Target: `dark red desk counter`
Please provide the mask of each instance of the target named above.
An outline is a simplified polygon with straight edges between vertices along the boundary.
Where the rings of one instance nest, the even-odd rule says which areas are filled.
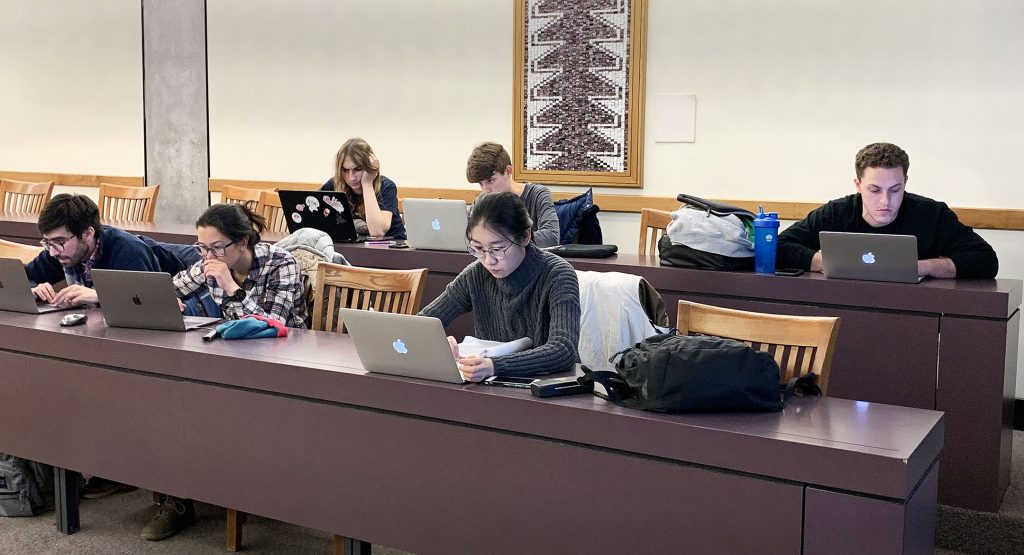
[[[654,256],[620,255],[603,260],[569,259],[578,270],[627,272],[642,276],[662,293],[674,323],[676,300],[683,299],[748,310],[787,314],[839,316],[842,320],[829,388],[829,396],[945,411],[946,415],[946,441],[939,497],[941,503],[996,512],[1009,481],[1012,439],[1012,410],[1015,394],[1022,281],[1014,279],[978,280],[928,280],[920,284],[893,284],[826,279],[818,273],[795,278],[662,267]],[[429,267],[424,305],[434,298],[473,258],[465,253],[389,249],[383,246],[339,244],[336,249],[355,265],[397,269]],[[188,243],[196,240],[192,226],[133,224],[126,228],[166,241]],[[33,218],[13,217],[0,222],[0,237],[29,242],[39,239]],[[472,315],[466,315],[455,322],[450,330],[457,335],[472,333]]]
[[[106,328],[96,308],[85,326],[59,328],[59,313],[39,316],[0,312],[0,443],[6,452],[155,490],[416,552],[683,552],[829,553],[837,550],[878,553],[930,553],[933,541],[939,452],[942,448],[943,416],[938,412],[834,398],[797,398],[781,413],[680,415],[659,415],[621,409],[591,395],[543,401],[524,391],[473,385],[462,386],[392,377],[363,371],[347,336],[298,330],[286,339],[203,343],[200,334]]]

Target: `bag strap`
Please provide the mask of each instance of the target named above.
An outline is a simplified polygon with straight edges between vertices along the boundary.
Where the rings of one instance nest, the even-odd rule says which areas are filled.
[[[790,379],[785,386],[783,393],[783,405],[787,404],[792,397],[798,392],[803,396],[820,396],[821,392],[820,388],[817,384],[818,375],[810,371],[809,373],[796,377]]]
[[[612,402],[618,404],[632,395],[631,387],[628,383],[622,376],[615,372],[604,370],[594,371],[586,365],[581,365],[584,376],[579,377],[578,382],[582,385],[593,388],[594,383],[602,385],[607,393],[607,399]],[[593,389],[595,395],[602,396],[598,392],[596,388]]]
[[[678,201],[713,215],[721,217],[731,214],[743,219],[747,219],[752,220],[756,218],[755,214],[747,210],[728,204],[711,201],[691,195],[684,194],[680,194],[676,197]]]

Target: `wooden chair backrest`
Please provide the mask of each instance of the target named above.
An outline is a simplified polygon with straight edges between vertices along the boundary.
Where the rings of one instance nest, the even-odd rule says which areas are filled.
[[[221,203],[233,203],[242,204],[251,210],[256,212],[264,189],[254,189],[237,187],[225,185],[221,191]]]
[[[678,304],[677,325],[680,335],[710,335],[738,340],[746,343],[756,350],[770,353],[778,364],[782,373],[779,379],[786,380],[812,372],[819,375],[818,383],[823,395],[826,394],[840,319],[836,317],[809,317],[758,313],[712,306],[681,300]]]
[[[51,197],[55,181],[41,182],[28,182],[0,179],[0,206],[4,212],[19,214],[39,214]]]
[[[120,186],[105,183],[101,183],[99,189],[99,201],[98,205],[101,219],[107,221],[153,222],[159,189],[159,185],[143,187]]]
[[[257,211],[267,220],[267,230],[273,232],[288,233],[288,226],[279,196],[276,190],[265,190],[261,193]]]
[[[659,239],[663,236],[666,231],[667,226],[671,221],[671,217],[670,212],[655,209],[643,208],[641,212],[639,245],[638,248],[638,254],[642,256],[649,254],[653,255],[657,255],[657,244]]]
[[[320,262],[317,269],[316,284],[313,301],[312,330],[344,332],[344,324],[338,313],[338,308],[352,308],[402,314],[415,314],[419,310],[426,281],[427,269],[391,270],[348,266],[324,262]]]
[[[42,250],[41,245],[28,245],[0,239],[0,258],[12,258],[17,259],[26,264],[39,255]]]

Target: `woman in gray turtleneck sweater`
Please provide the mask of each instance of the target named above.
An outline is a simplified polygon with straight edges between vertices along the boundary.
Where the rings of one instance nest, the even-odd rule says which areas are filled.
[[[462,373],[467,380],[479,381],[491,375],[521,376],[570,370],[577,360],[581,313],[578,282],[574,268],[560,257],[541,250],[531,243],[532,222],[523,203],[513,192],[483,194],[477,201],[467,226],[467,237],[470,252],[478,259],[463,270],[442,294],[421,311],[422,315],[439,318],[445,326],[461,314],[473,312],[475,320],[475,335],[484,340],[509,341],[528,336],[533,342],[533,349],[492,358],[473,356],[459,357],[455,340],[450,337]]]

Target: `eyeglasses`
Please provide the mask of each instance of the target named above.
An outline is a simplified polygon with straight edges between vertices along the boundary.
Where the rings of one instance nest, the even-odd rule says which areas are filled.
[[[207,254],[212,252],[214,256],[219,258],[224,256],[228,247],[236,243],[238,241],[232,241],[223,245],[210,245],[210,246],[199,243],[194,244],[193,247],[197,249],[201,256],[205,257]]]
[[[52,249],[56,250],[58,252],[63,252],[65,247],[66,243],[72,239],[72,237],[57,237],[52,239],[42,238],[39,242],[42,247],[48,251]]]
[[[486,249],[470,245],[468,247],[468,252],[475,257],[482,260],[485,256],[490,255],[494,260],[498,261],[503,260],[506,256],[508,249],[517,244],[514,242],[510,242],[508,246]]]

